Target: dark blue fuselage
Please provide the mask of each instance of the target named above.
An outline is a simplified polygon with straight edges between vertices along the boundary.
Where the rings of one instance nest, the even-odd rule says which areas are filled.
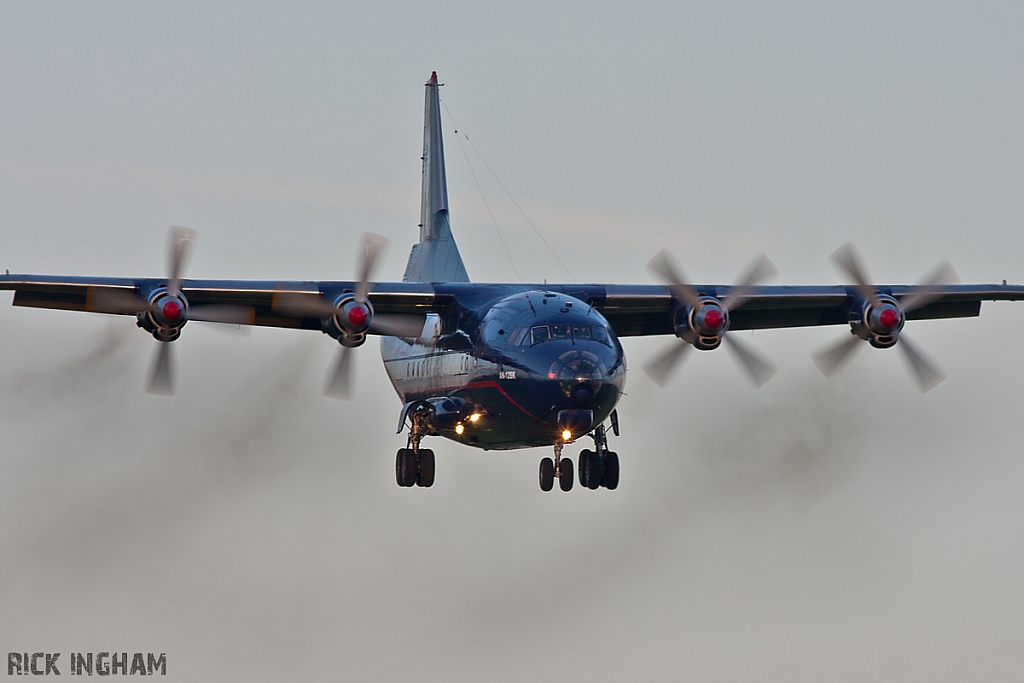
[[[605,421],[615,407],[624,387],[626,370],[623,350],[608,321],[585,301],[561,293],[538,291],[508,293],[470,286],[456,289],[450,294],[437,337],[429,341],[386,337],[381,338],[382,354],[389,377],[403,402],[428,401],[451,412],[435,422],[435,433],[459,442],[485,449],[509,449],[548,445],[565,440],[557,418],[562,411],[592,411],[594,427]],[[586,432],[572,435],[572,441]]]

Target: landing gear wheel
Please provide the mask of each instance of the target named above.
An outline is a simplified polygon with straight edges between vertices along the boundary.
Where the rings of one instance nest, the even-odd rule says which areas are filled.
[[[561,490],[567,492],[572,489],[574,480],[573,469],[573,464],[571,458],[562,458],[560,461],[560,470],[559,483]]]
[[[589,487],[590,475],[590,453],[592,452],[587,449],[583,449],[579,454],[578,463],[578,472],[580,486]]]
[[[433,485],[435,477],[435,459],[433,451],[429,449],[420,449],[419,454],[419,472],[416,480],[416,484],[421,487],[429,487]]]
[[[601,453],[584,450],[581,455],[580,483],[591,490],[595,490],[601,486],[604,478],[604,465]],[[586,480],[584,478],[582,469],[585,463],[587,470]]]
[[[540,487],[543,492],[551,491],[554,484],[554,463],[551,458],[545,457],[540,461],[539,476]]]
[[[400,487],[411,487],[416,483],[418,466],[417,460],[413,449],[399,449],[396,458],[396,478],[397,482]]]
[[[602,485],[606,488],[610,490],[617,488],[619,481],[619,461],[617,453],[609,451],[606,455],[604,461],[604,468]]]

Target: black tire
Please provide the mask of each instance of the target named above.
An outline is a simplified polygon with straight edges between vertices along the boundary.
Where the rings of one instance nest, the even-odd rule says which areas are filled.
[[[433,451],[429,449],[421,449],[419,453],[419,472],[416,480],[416,484],[421,487],[429,487],[433,485],[435,478],[435,459]]]
[[[616,452],[608,452],[605,457],[604,462],[604,468],[602,485],[609,490],[613,490],[618,487],[619,479],[619,460]]]
[[[539,476],[540,487],[543,492],[551,491],[554,484],[554,463],[551,458],[545,457],[540,461]]]
[[[581,486],[589,487],[591,469],[591,451],[587,449],[583,449],[579,454],[578,463],[578,468],[579,482]]]
[[[595,490],[599,488],[603,482],[604,478],[604,459],[600,453],[587,451],[588,455],[587,459],[588,475],[585,483],[581,472],[580,483],[591,490]]]
[[[400,487],[411,487],[416,483],[417,473],[417,463],[415,455],[412,449],[400,449],[397,454],[396,459],[396,478],[397,482]]]
[[[573,461],[569,458],[560,459],[560,470],[559,485],[562,491],[569,492],[573,487],[574,480],[573,469]]]

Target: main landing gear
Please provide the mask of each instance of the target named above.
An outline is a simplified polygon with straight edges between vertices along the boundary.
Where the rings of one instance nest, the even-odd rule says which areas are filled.
[[[418,486],[423,487],[429,487],[433,485],[435,478],[435,458],[432,450],[420,448],[421,441],[426,431],[426,416],[418,411],[412,415],[412,427],[409,439],[409,447],[398,450],[396,457],[396,479],[399,486],[404,487]]]
[[[608,450],[606,432],[603,425],[599,425],[591,435],[595,443],[595,450],[584,449],[580,452],[578,469],[580,485],[595,490],[602,486],[610,490],[617,488],[619,480],[619,461],[617,453]],[[546,457],[540,461],[539,478],[540,488],[545,491],[552,491],[556,478],[562,491],[570,491],[573,486],[573,464],[570,458],[561,458],[563,443],[555,443],[554,448],[554,459]]]
[[[396,461],[396,479],[399,486],[404,487],[410,487],[414,486],[429,487],[433,485],[435,477],[435,459],[433,451],[429,449],[402,448],[397,452]]]
[[[607,443],[607,436],[604,425],[599,425],[592,434],[595,444],[595,450],[584,449],[580,452],[579,461],[580,483],[590,489],[595,490],[602,486],[610,490],[617,488],[619,479],[619,461],[617,453],[609,450]]]

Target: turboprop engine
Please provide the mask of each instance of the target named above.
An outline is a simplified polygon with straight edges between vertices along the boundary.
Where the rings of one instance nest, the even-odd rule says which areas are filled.
[[[423,334],[426,316],[406,314],[376,314],[368,297],[373,284],[370,278],[379,257],[387,243],[387,238],[367,232],[364,236],[363,254],[359,260],[360,279],[354,283],[354,288],[332,299],[320,291],[280,291],[275,294],[273,309],[282,314],[299,318],[319,318],[322,331],[338,341],[342,347],[324,392],[327,396],[344,399],[350,397],[350,350],[365,343],[367,334],[371,332],[381,335],[418,338]]]
[[[903,352],[908,368],[921,391],[926,392],[943,380],[945,375],[923,352],[902,333],[907,314],[932,302],[941,297],[941,285],[960,281],[949,262],[942,263],[927,277],[918,291],[899,300],[890,295],[881,293],[870,281],[852,245],[847,243],[832,253],[831,259],[839,269],[853,280],[856,297],[848,308],[851,336],[846,339],[815,354],[812,358],[824,375],[829,376],[850,360],[862,341],[866,341],[875,348],[888,348],[896,346]]]
[[[727,335],[730,321],[729,312],[741,306],[747,299],[755,286],[777,273],[775,266],[762,254],[741,277],[739,284],[729,289],[723,300],[716,297],[701,295],[669,260],[667,252],[663,249],[647,265],[668,285],[675,303],[675,311],[673,320],[675,335],[685,343],[676,343],[644,366],[645,373],[658,384],[663,386],[691,346],[699,350],[712,350],[718,348],[724,340],[735,355],[737,362],[755,386],[760,387],[772,377],[776,371],[776,367],[734,336]]]

